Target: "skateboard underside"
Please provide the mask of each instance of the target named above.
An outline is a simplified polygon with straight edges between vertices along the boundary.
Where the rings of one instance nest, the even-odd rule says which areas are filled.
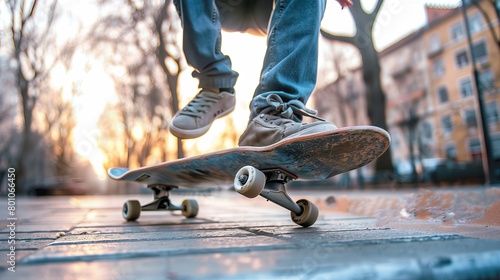
[[[233,185],[235,174],[244,166],[250,165],[260,170],[281,169],[295,177],[294,179],[309,180],[322,180],[363,166],[380,156],[389,147],[390,141],[388,133],[379,128],[367,126],[359,126],[342,128],[332,131],[285,140],[273,145],[265,147],[244,147],[234,148],[136,169],[132,170],[124,168],[112,168],[107,172],[111,178],[116,180],[136,182],[147,185],[165,185],[191,188],[228,187]]]

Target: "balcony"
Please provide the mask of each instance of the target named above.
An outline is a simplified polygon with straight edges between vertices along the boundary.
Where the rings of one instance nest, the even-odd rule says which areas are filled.
[[[442,53],[444,49],[442,46],[436,46],[429,50],[427,54],[428,58],[432,58]]]
[[[392,69],[391,74],[391,75],[394,79],[398,79],[411,72],[412,70],[412,65],[408,63],[402,63]]]

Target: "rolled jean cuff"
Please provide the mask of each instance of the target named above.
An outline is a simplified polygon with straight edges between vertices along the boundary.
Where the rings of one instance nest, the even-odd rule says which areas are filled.
[[[202,79],[200,79],[199,86],[199,88],[232,88],[236,85],[237,76],[229,78],[225,77],[224,78],[218,77],[205,77]]]

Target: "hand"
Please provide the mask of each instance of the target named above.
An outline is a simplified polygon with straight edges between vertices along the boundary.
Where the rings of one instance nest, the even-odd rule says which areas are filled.
[[[352,0],[337,0],[341,6],[343,10],[345,7],[349,7],[353,5],[353,4]]]

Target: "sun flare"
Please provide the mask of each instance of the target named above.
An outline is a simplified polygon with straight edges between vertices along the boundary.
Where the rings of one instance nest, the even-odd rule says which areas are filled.
[[[83,54],[78,54],[75,59],[75,66],[69,74],[69,80],[76,84],[76,90],[74,84],[67,85],[63,94],[69,95],[65,92],[76,91],[72,101],[75,117],[77,121],[74,131],[74,146],[78,155],[88,160],[100,180],[105,180],[106,174],[103,165],[106,159],[105,153],[98,147],[98,140],[100,136],[100,132],[98,128],[98,123],[101,115],[108,104],[116,102],[117,96],[114,85],[110,76],[106,71],[104,67],[104,62],[94,58],[88,57]]]

